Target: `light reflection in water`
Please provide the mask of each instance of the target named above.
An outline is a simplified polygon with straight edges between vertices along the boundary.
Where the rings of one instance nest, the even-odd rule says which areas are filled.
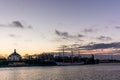
[[[104,65],[98,64],[100,65],[89,65],[73,66],[61,66],[45,67],[24,67],[8,68],[0,68],[0,80],[119,80],[120,78],[120,65]]]

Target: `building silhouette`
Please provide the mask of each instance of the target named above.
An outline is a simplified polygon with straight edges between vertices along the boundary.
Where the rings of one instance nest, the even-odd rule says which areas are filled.
[[[16,49],[14,49],[14,52],[8,56],[7,60],[10,61],[21,61],[22,59],[21,55],[16,52]]]

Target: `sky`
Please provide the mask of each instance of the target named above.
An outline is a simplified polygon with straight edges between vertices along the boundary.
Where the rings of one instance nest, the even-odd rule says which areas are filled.
[[[59,46],[64,45],[79,44],[86,48],[85,46],[91,44],[99,44],[103,43],[106,44],[119,43],[120,38],[119,34],[120,34],[120,5],[120,1],[118,0],[88,0],[0,0],[0,50],[0,54],[7,55],[11,54],[15,48],[16,49],[18,50],[16,51],[22,55],[27,54],[36,54],[44,52],[51,52],[56,51],[56,50]],[[113,45],[112,48],[114,47]],[[117,49],[119,48],[118,46]]]

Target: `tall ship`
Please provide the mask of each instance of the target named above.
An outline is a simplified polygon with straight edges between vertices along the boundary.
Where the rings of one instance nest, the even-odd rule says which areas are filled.
[[[69,56],[65,56],[64,47],[63,47],[62,51],[63,52],[59,53],[63,55],[61,57],[60,55],[56,58],[59,60],[56,60],[56,64],[59,66],[70,66],[77,65],[81,65],[85,64],[85,62],[81,60],[81,57],[79,51],[78,52],[78,56],[74,56],[73,53],[73,49],[71,47],[71,53],[67,53],[69,54]]]

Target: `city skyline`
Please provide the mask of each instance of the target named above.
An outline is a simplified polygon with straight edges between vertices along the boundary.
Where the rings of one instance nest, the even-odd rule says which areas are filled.
[[[119,0],[114,1],[114,0],[107,1],[103,0],[98,1],[94,0],[89,0],[91,1],[85,0],[55,0],[25,0],[9,0],[11,1],[5,0],[0,0],[0,30],[1,34],[0,35],[0,46],[1,44],[0,53],[2,55],[10,55],[14,48],[15,49],[22,55],[29,54],[37,54],[45,52],[53,52],[55,51],[62,45],[80,44],[80,46],[85,46],[89,44],[96,44],[96,45],[100,43],[109,44],[119,43],[120,37],[119,38],[120,28],[120,18],[119,14],[120,14],[119,8],[120,8],[119,2],[120,2]],[[106,47],[101,49],[107,49],[108,51],[112,48],[117,48],[117,49],[119,53],[119,47],[111,46],[113,47],[106,48]]]

